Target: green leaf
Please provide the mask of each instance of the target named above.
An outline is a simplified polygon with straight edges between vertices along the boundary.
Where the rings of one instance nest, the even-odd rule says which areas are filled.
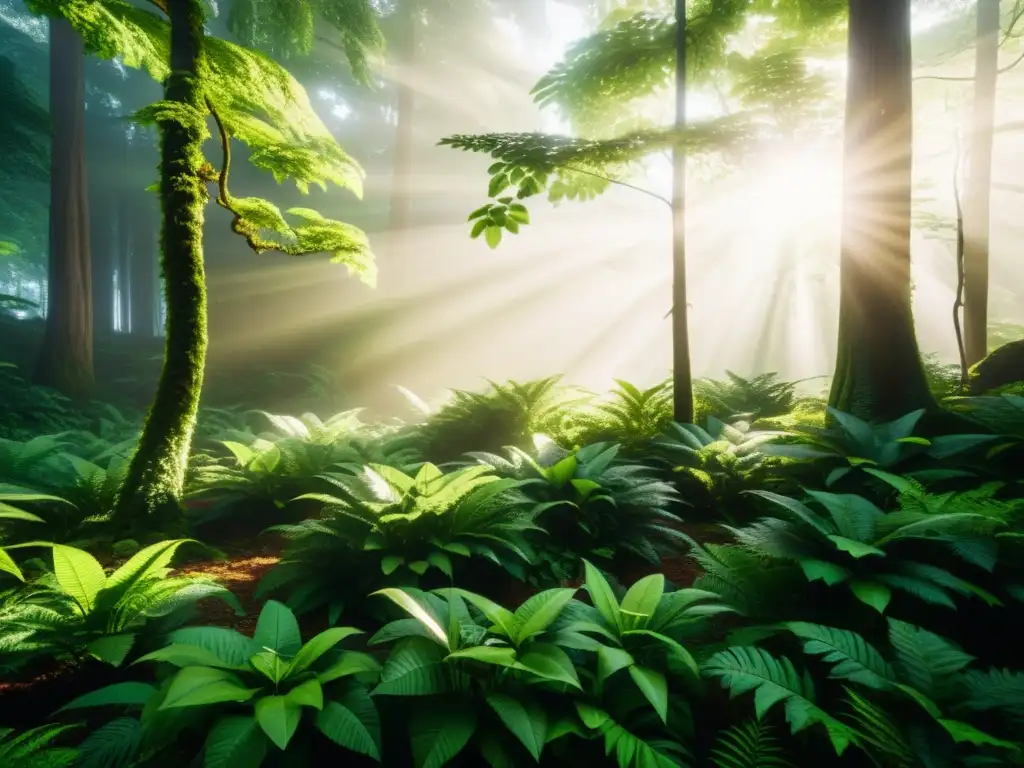
[[[635,659],[628,651],[610,646],[601,646],[597,652],[597,665],[598,681],[602,682],[606,679],[620,670],[629,667],[635,663]]]
[[[348,651],[340,659],[329,666],[317,675],[317,679],[323,684],[347,676],[368,673],[375,673],[381,671],[381,665],[374,657],[368,654]]]
[[[403,556],[394,554],[388,554],[383,557],[381,561],[381,570],[384,575],[389,575],[395,572],[399,567],[405,563],[405,559]]]
[[[665,580],[663,574],[653,574],[641,579],[632,585],[623,598],[620,609],[645,618],[640,624],[645,626],[649,620],[653,616],[664,593],[664,586]]]
[[[374,695],[429,695],[446,692],[451,688],[450,667],[445,661],[446,652],[433,641],[419,637],[411,637],[404,640],[397,644],[385,664],[381,673],[381,682],[373,692]]]
[[[804,641],[804,653],[819,656],[826,662],[834,665],[831,672],[831,678],[848,680],[878,690],[888,689],[896,680],[893,670],[880,653],[861,636],[851,631],[802,622],[789,622],[783,626]]]
[[[451,558],[445,552],[434,550],[427,555],[427,562],[431,565],[444,573],[449,579],[453,578],[453,567]]]
[[[237,702],[248,701],[260,690],[255,688],[246,688],[236,676],[227,671],[205,667],[185,667],[176,673],[171,682],[160,709],[195,706],[226,702]]]
[[[195,541],[191,539],[179,539],[162,541],[144,548],[131,557],[128,561],[108,577],[101,594],[97,596],[97,602],[112,607],[137,585],[151,579],[164,577],[168,571],[168,566],[179,548],[186,543]]]
[[[529,650],[519,658],[518,664],[519,668],[526,670],[544,679],[564,683],[578,689],[582,689],[574,665],[566,653],[556,646],[542,643],[534,643],[529,646]]]
[[[205,742],[204,753],[204,768],[257,768],[264,760],[266,753],[266,741],[255,719],[251,716],[229,716],[221,719],[210,729]]]
[[[829,535],[827,538],[835,544],[836,548],[849,554],[853,557],[858,559],[869,555],[886,556],[884,551],[868,544],[837,535]]]
[[[627,669],[634,682],[661,718],[662,722],[667,723],[668,709],[668,700],[667,681],[662,674],[649,668],[637,665],[633,665]]]
[[[135,634],[102,635],[87,644],[86,649],[97,658],[116,667],[121,665],[133,646],[135,639]]]
[[[514,641],[518,646],[528,639],[545,631],[558,617],[564,608],[576,593],[576,589],[569,588],[547,590],[539,593],[530,598],[519,607],[514,613],[515,627]]]
[[[11,574],[20,581],[24,581],[24,576],[14,560],[4,549],[0,548],[0,572],[5,572]]]
[[[422,575],[426,573],[430,565],[428,561],[421,560],[417,561],[414,561],[408,564],[409,569],[414,573],[418,575]]]
[[[508,729],[523,745],[538,763],[547,740],[547,718],[544,709],[532,701],[523,701],[501,693],[490,693],[484,698]]]
[[[869,582],[861,580],[855,580],[850,582],[850,588],[857,599],[880,613],[884,613],[891,599],[892,594],[890,589],[886,586],[875,582]]]
[[[449,647],[449,639],[446,633],[436,620],[423,606],[407,593],[400,589],[394,588],[387,588],[373,592],[370,596],[380,595],[386,597],[423,624],[439,642],[443,644],[446,648]]]
[[[137,755],[142,735],[142,727],[140,721],[133,717],[121,717],[106,723],[91,733],[78,747],[78,755],[74,764],[76,768],[125,768],[133,763]]]
[[[316,716],[316,727],[330,740],[348,750],[371,757],[379,762],[381,758],[381,729],[379,715],[370,695],[363,688],[353,688],[337,701],[326,701],[323,710]]]
[[[516,653],[515,649],[507,646],[487,645],[468,647],[451,653],[446,657],[447,660],[456,659],[465,659],[505,667],[513,667],[516,663]]]
[[[286,658],[291,658],[299,652],[302,644],[298,623],[292,611],[286,605],[274,600],[268,600],[260,612],[253,638],[254,643],[260,647],[269,649]]]
[[[92,612],[98,595],[107,580],[102,566],[88,552],[61,544],[53,544],[54,574],[61,589],[72,598],[86,615]]]
[[[607,581],[597,568],[584,559],[586,587],[594,606],[608,625],[620,631],[623,629],[622,619],[617,601]]]
[[[215,655],[229,668],[244,668],[248,666],[248,658],[261,649],[254,644],[252,639],[234,630],[218,627],[187,627],[172,632],[169,637],[171,644],[197,646]]]
[[[281,750],[285,750],[295,733],[301,720],[301,708],[299,704],[291,700],[286,696],[275,695],[263,697],[257,700],[255,706],[255,714],[256,720],[266,736]]]
[[[319,681],[315,679],[310,679],[303,682],[288,692],[285,697],[289,702],[301,706],[307,706],[321,711],[324,705],[323,690]]]
[[[491,249],[495,249],[501,243],[503,230],[500,226],[491,225],[486,227],[485,232],[485,239],[488,245]]]
[[[799,563],[808,581],[824,581],[829,587],[847,580],[851,574],[848,570],[834,563],[815,559],[800,558]]]
[[[197,666],[213,667],[238,671],[244,671],[248,666],[228,664],[217,654],[201,646],[173,643],[143,656],[136,660],[133,665],[148,661],[166,662],[178,667]]]
[[[956,743],[967,743],[977,746],[993,746],[1019,753],[1021,749],[1021,745],[1013,742],[997,738],[983,732],[971,725],[963,722],[947,719],[938,719],[940,724],[953,738]]]
[[[413,757],[416,768],[442,768],[455,758],[463,749],[469,741],[476,729],[477,717],[475,710],[468,706],[452,706],[417,709],[414,713],[409,725]]]
[[[652,639],[662,644],[668,650],[669,658],[678,661],[697,679],[700,675],[700,671],[696,661],[690,652],[680,643],[667,635],[649,630],[641,629],[639,630],[626,630],[621,634],[624,640],[634,636],[639,636]]]
[[[325,630],[314,637],[302,647],[291,661],[287,674],[289,676],[298,674],[306,670],[322,656],[343,640],[351,636],[362,633],[362,631],[352,628],[344,627]]]
[[[510,611],[485,597],[455,587],[452,592],[478,608],[500,633],[511,638],[515,631],[516,622],[515,615]]]
[[[142,706],[158,691],[154,686],[139,682],[122,682],[101,688],[78,697],[61,707],[57,712],[73,709],[102,706]]]

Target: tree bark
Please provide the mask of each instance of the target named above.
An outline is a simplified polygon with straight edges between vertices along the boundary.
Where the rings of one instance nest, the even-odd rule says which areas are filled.
[[[414,158],[415,92],[405,77],[415,67],[416,55],[418,12],[418,0],[405,0],[406,22],[402,30],[403,35],[397,53],[399,72],[403,75],[397,83],[397,121],[395,136],[390,215],[390,228],[401,250],[407,242],[407,233],[411,225],[412,193],[412,175]]]
[[[161,122],[160,127],[160,194],[162,218],[160,263],[167,306],[164,365],[137,451],[133,457],[119,495],[115,516],[122,527],[137,527],[142,515],[166,531],[181,522],[181,498],[201,391],[207,346],[207,305],[203,255],[204,205],[208,197],[202,175],[204,138],[200,122]],[[163,98],[202,115],[207,115],[202,88],[204,17],[202,0],[167,0],[171,33],[170,50],[170,75],[165,82]]]
[[[130,202],[132,207],[131,260],[130,281],[131,287],[131,306],[132,316],[131,333],[141,338],[151,338],[155,336],[156,322],[156,270],[157,260],[155,252],[157,241],[154,230],[155,211],[153,209],[150,193],[139,191]]]
[[[47,311],[43,342],[35,375],[35,383],[51,387],[76,400],[88,400],[94,387],[92,289],[85,151],[85,118],[84,43],[70,23],[62,19],[50,19],[50,111],[53,127],[52,132]]]
[[[112,335],[115,326],[114,298],[114,273],[116,265],[116,255],[114,225],[108,210],[93,205],[90,220],[90,235],[92,263],[94,331],[97,338]]]
[[[673,282],[672,287],[673,408],[673,419],[680,423],[691,423],[693,419],[692,377],[689,342],[686,267],[686,219],[685,212],[686,190],[686,156],[683,148],[677,144],[672,155],[673,176],[672,191]],[[686,0],[676,0],[676,73],[675,96],[675,125],[680,131],[685,127],[687,118],[686,107],[687,86],[686,81],[686,29]]]
[[[829,405],[864,419],[891,420],[919,408],[934,407],[918,349],[912,317],[910,252],[913,128],[911,66],[910,0],[849,0],[849,66],[845,128],[843,210],[840,273],[840,310],[837,361]]]
[[[970,366],[984,358],[988,352],[989,243],[991,186],[1000,24],[1000,0],[978,0],[978,6],[975,87],[968,159],[969,170],[964,191],[964,325],[966,362]]]

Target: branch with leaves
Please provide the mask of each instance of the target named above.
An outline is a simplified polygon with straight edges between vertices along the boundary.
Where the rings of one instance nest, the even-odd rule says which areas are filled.
[[[608,140],[583,139],[542,133],[515,133],[449,136],[441,140],[440,145],[488,155],[496,161],[489,168],[488,196],[493,200],[469,214],[473,239],[484,235],[492,249],[499,244],[505,231],[516,234],[522,225],[529,223],[529,213],[521,201],[547,192],[548,201],[557,204],[565,200],[592,200],[614,184],[631,188],[667,203],[660,195],[624,181],[640,162],[653,155],[682,146],[689,156],[715,151],[734,150],[757,137],[757,125],[748,113],[695,124],[682,129],[672,128],[640,132]]]

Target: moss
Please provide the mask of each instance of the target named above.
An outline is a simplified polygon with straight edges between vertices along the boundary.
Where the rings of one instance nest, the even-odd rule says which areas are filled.
[[[1016,340],[997,348],[970,369],[969,385],[971,394],[979,395],[1020,382],[1024,382],[1024,340]]]
[[[160,195],[162,204],[161,265],[167,308],[165,358],[157,389],[146,423],[119,497],[115,515],[121,528],[147,527],[158,521],[178,528],[182,521],[180,503],[201,391],[207,346],[207,303],[203,255],[204,208],[207,198],[202,172],[204,161],[202,146],[206,133],[204,120],[178,119],[170,113],[159,123],[161,142],[161,170]],[[185,0],[169,4],[171,31],[171,73],[165,82],[165,102],[180,105],[180,112],[194,116],[206,113],[201,85],[203,62],[203,12],[201,0]]]

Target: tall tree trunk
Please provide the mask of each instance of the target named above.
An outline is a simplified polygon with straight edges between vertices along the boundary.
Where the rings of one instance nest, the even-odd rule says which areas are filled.
[[[406,19],[397,53],[397,60],[401,77],[397,83],[397,120],[395,139],[390,212],[390,228],[401,251],[408,241],[407,233],[411,225],[412,193],[412,176],[414,157],[415,91],[407,81],[408,74],[412,72],[415,65],[419,0],[405,0]]]
[[[160,263],[167,305],[165,360],[147,420],[118,498],[116,516],[122,526],[134,526],[142,515],[175,524],[182,518],[180,504],[202,385],[207,346],[207,304],[203,256],[203,230],[206,190],[202,175],[203,126],[199,121],[167,122],[160,123],[160,192],[162,222]],[[170,74],[164,85],[164,99],[205,116],[207,112],[202,91],[204,0],[167,0],[170,29]]]
[[[100,338],[111,335],[115,327],[114,294],[114,273],[116,264],[115,228],[107,207],[93,206],[90,219],[91,237],[94,330],[96,336]]]
[[[132,201],[131,266],[130,274],[132,323],[131,333],[141,338],[153,338],[155,334],[156,320],[156,252],[157,240],[154,230],[154,221],[156,213],[153,207],[150,193],[139,192]]]
[[[1000,0],[978,0],[976,62],[974,99],[968,160],[969,170],[964,192],[964,322],[966,363],[972,366],[988,354],[989,245],[991,184],[1000,24]]]
[[[52,387],[74,399],[83,400],[90,398],[94,386],[92,292],[85,154],[84,43],[70,23],[62,19],[50,19],[50,112],[52,120],[51,184],[50,188],[48,297],[45,330],[35,378],[36,383]]]
[[[849,65],[845,130],[843,209],[840,278],[840,310],[837,363],[830,398],[830,406],[866,419],[891,420],[919,408],[934,407],[918,349],[912,317],[910,238],[913,129],[911,67],[910,0],[849,0]]]
[[[690,358],[686,272],[686,219],[685,212],[686,190],[686,152],[680,144],[673,150],[673,189],[672,193],[673,237],[672,330],[674,420],[681,423],[691,423],[693,418],[692,370]],[[686,53],[687,45],[686,0],[676,0],[676,48],[675,125],[680,132],[685,127],[687,118],[686,107],[687,86],[686,81]]]
[[[123,333],[130,333],[132,325],[132,283],[131,232],[132,226],[130,208],[132,203],[129,194],[121,193],[116,197],[117,203],[117,227],[116,231],[117,253],[117,272],[119,331]]]

